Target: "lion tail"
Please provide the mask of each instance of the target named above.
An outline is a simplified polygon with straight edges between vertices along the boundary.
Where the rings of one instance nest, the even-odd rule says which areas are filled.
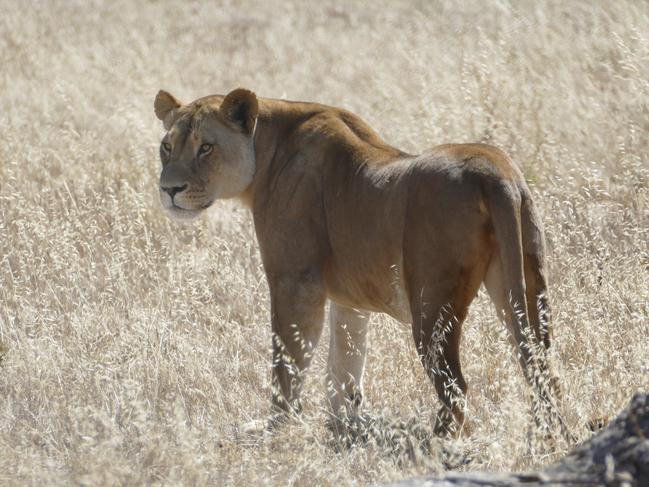
[[[528,342],[529,328],[528,300],[526,295],[525,260],[523,252],[522,215],[523,198],[521,190],[515,182],[499,181],[491,184],[485,189],[494,232],[500,256],[502,283],[504,294],[506,300],[504,312],[507,324],[518,347],[521,363],[527,376],[527,367],[532,358]]]
[[[570,442],[574,438],[556,404],[555,399],[560,399],[561,393],[557,378],[550,369],[545,352],[549,346],[549,331],[547,321],[547,307],[546,284],[543,265],[545,254],[543,232],[528,189],[524,184],[507,181],[493,182],[486,192],[496,241],[499,248],[503,291],[506,297],[505,306],[505,319],[518,348],[520,362],[527,380],[533,387],[536,394],[535,405],[535,419],[539,425],[544,421],[552,428],[558,424],[564,437]],[[543,344],[544,348],[536,349],[535,342]]]
[[[552,334],[551,321],[551,313],[548,294],[545,261],[546,254],[545,243],[545,238],[539,215],[535,208],[530,192],[526,187],[522,194],[522,206],[521,210],[522,222],[522,237],[527,293],[527,302],[531,325],[538,339],[544,346],[546,350],[550,348]]]

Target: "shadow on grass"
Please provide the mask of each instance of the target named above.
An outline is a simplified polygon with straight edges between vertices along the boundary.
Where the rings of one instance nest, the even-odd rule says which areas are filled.
[[[460,449],[458,442],[450,439],[436,436],[433,432],[432,423],[421,418],[412,416],[404,419],[395,417],[387,413],[383,413],[377,416],[364,414],[353,417],[330,419],[327,424],[328,429],[333,435],[328,445],[338,452],[343,452],[362,447],[367,447],[376,449],[384,456],[392,458],[398,466],[402,468],[411,465],[418,465],[425,462],[429,467],[434,466],[437,471],[454,470],[471,463],[471,457]]]

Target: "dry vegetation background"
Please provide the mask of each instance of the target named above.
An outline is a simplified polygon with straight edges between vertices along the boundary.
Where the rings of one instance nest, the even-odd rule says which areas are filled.
[[[394,145],[413,152],[447,141],[487,141],[503,147],[519,161],[534,191],[547,231],[555,336],[553,359],[565,389],[567,421],[579,439],[589,436],[584,425],[590,417],[616,414],[635,390],[649,388],[649,4],[633,0],[614,2],[403,1],[233,2],[37,1],[0,0],[0,484],[96,484],[365,485],[438,469],[435,457],[397,458],[375,444],[340,453],[330,446],[323,413],[323,375],[328,339],[326,330],[308,384],[304,423],[288,425],[279,435],[254,445],[241,441],[236,427],[268,412],[270,343],[267,290],[249,215],[234,203],[220,203],[192,227],[177,226],[161,212],[157,194],[159,140],[163,132],[151,109],[154,95],[161,86],[185,100],[245,85],[263,96],[310,100],[346,107],[362,116]],[[474,433],[453,446],[472,457],[471,469],[526,469],[551,460],[529,448],[526,387],[489,301],[481,291],[467,321],[463,353]],[[439,405],[418,361],[408,328],[378,315],[372,322],[366,382],[367,408],[388,418],[416,417],[425,426]]]

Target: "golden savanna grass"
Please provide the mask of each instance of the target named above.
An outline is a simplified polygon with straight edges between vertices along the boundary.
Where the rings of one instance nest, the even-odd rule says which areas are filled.
[[[0,473],[0,484],[364,485],[440,469],[438,457],[392,453],[375,443],[344,450],[335,447],[325,426],[323,373],[328,341],[326,330],[307,384],[304,418],[262,442],[243,441],[236,428],[267,413],[269,402],[270,335],[268,294],[249,214],[235,203],[220,202],[193,226],[178,226],[162,213],[157,195],[158,145],[163,129],[153,113],[153,97],[161,86],[184,100],[245,85],[261,96],[314,101],[341,106],[360,114],[392,144],[413,153],[442,142],[484,141],[503,147],[519,162],[533,190],[547,233],[555,338],[551,356],[564,388],[564,409],[568,425],[579,439],[586,439],[589,419],[617,413],[634,391],[649,389],[649,4],[632,0],[615,2],[401,1],[236,2],[33,1],[0,0]],[[527,469],[552,461],[532,442],[527,387],[490,302],[481,290],[466,322],[463,349],[472,436],[444,444],[469,457],[468,469]],[[409,329],[381,315],[372,319],[366,382],[367,409],[378,416],[428,425],[439,404],[416,356]]]

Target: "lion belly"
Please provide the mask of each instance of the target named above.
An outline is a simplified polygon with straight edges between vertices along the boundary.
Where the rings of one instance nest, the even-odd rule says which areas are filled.
[[[399,274],[399,280],[392,283],[392,298],[388,304],[388,308],[385,312],[397,320],[404,323],[412,323],[412,316],[405,284],[401,275],[401,270],[395,267],[395,271]]]
[[[325,266],[325,279],[329,296],[341,304],[370,311],[387,313],[397,320],[406,323],[411,323],[410,305],[403,270],[403,236],[407,198],[405,171],[408,166],[407,161],[392,163],[387,170],[366,168],[351,175],[346,173],[338,175],[337,180],[345,183],[332,184],[326,188],[324,197],[328,237],[332,253]]]
[[[344,265],[334,259],[326,268],[325,277],[329,298],[343,305],[375,312],[380,312],[388,314],[400,322],[408,323],[412,322],[408,296],[403,278],[401,264],[363,266],[367,259],[358,260],[352,265]]]

